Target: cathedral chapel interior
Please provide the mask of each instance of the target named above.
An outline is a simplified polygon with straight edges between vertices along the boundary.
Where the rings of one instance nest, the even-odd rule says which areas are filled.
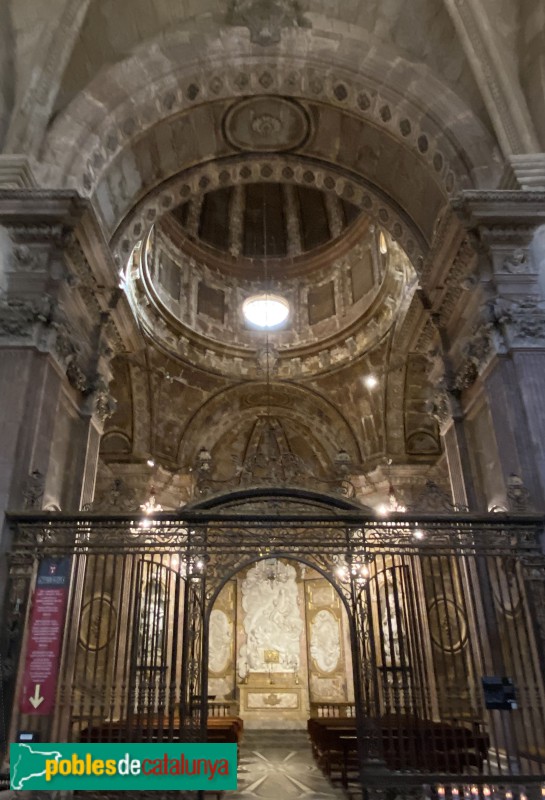
[[[171,739],[187,715],[221,714],[241,720],[245,730],[306,729],[310,718],[357,718],[359,738],[372,717],[390,771],[530,776],[528,793],[545,780],[545,539],[541,538],[545,496],[545,4],[540,0],[37,0],[0,0],[0,615],[0,673],[4,686],[0,749],[26,728],[48,741],[116,740],[128,730]],[[23,709],[32,600],[40,564],[70,558],[70,589],[53,688],[61,712]],[[396,750],[401,730],[427,737],[433,729],[457,745],[437,750],[433,767]],[[486,675],[513,680],[519,707],[490,710]],[[202,583],[202,621],[192,605],[193,579]]]

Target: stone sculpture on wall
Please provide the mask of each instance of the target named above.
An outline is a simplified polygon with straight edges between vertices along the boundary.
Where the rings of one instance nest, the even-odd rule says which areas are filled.
[[[341,649],[339,621],[329,610],[325,609],[318,612],[314,618],[311,625],[311,635],[310,650],[311,656],[319,670],[324,673],[332,673],[337,669],[341,655]]]
[[[231,0],[227,16],[227,24],[237,26],[247,27],[250,33],[250,37],[252,42],[262,46],[266,46],[277,43],[281,40],[282,29],[295,27],[304,28],[310,27],[310,23],[305,17],[299,3],[294,0]]]
[[[242,606],[244,613],[243,627],[246,639],[239,652],[238,671],[241,678],[245,678],[249,672],[293,672],[298,670],[300,666],[301,635],[303,627],[296,580],[296,570],[293,566],[271,559],[258,563],[250,569],[242,584]]]
[[[231,654],[231,649],[232,635],[231,624],[225,612],[217,609],[213,609],[210,616],[209,641],[209,668],[212,673],[222,673],[228,665]]]

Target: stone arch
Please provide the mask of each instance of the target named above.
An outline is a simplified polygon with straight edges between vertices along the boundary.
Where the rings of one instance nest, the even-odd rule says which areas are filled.
[[[334,167],[330,164],[294,155],[270,155],[249,155],[242,158],[223,159],[218,162],[201,165],[170,178],[148,193],[131,208],[113,234],[111,242],[118,262],[121,266],[149,228],[162,214],[177,205],[202,192],[256,181],[273,183],[277,181],[318,188],[335,193],[361,209],[375,222],[387,230],[395,241],[399,243],[413,263],[420,264],[429,245],[431,230],[424,232],[399,204],[363,177],[352,172]]]
[[[309,544],[272,542],[268,528],[252,529],[252,522],[261,517],[261,522],[268,513],[278,514],[279,504],[287,515],[299,517],[304,528],[305,513],[326,522],[329,517],[333,525],[337,514],[354,515],[354,527],[361,525],[363,520],[372,515],[371,510],[345,498],[307,490],[272,488],[268,489],[253,489],[226,494],[198,502],[185,509],[198,525],[199,519],[220,522],[223,514],[230,528],[237,515],[251,526],[240,533],[241,550],[231,548],[230,553],[216,562],[217,549],[212,543],[207,551],[206,590],[203,594],[202,617],[201,696],[206,697],[208,689],[208,648],[210,616],[215,602],[226,583],[242,570],[253,564],[272,558],[299,562],[313,569],[333,587],[346,612],[351,644],[354,694],[356,721],[360,735],[363,729],[364,704],[362,683],[365,639],[362,635],[365,611],[361,601],[362,592],[355,591],[351,580],[344,582],[339,579],[337,570],[350,560],[354,542],[347,543],[347,534],[338,529],[334,537],[335,544],[324,553]],[[266,548],[262,533],[267,530]]]
[[[373,510],[361,505],[359,501],[336,494],[331,495],[323,492],[317,492],[309,489],[282,487],[260,487],[227,492],[198,500],[184,507],[184,513],[197,514],[203,512],[227,510],[237,507],[245,507],[250,514],[255,513],[255,505],[280,500],[286,504],[298,505],[302,502],[306,502],[325,513],[334,517],[337,512],[353,513],[358,516],[358,522],[362,523],[360,518],[363,512],[374,516]]]
[[[282,550],[277,551],[273,550],[265,555],[256,555],[233,567],[228,571],[225,574],[218,583],[213,592],[207,600],[205,615],[205,624],[208,626],[210,615],[216,600],[224,586],[240,572],[258,562],[273,558],[276,559],[283,559],[303,564],[317,572],[330,583],[339,597],[350,619],[352,612],[345,596],[337,582],[334,580],[332,575],[328,574],[324,567],[316,563],[311,559],[293,552]]]
[[[214,39],[208,42],[213,54],[204,70],[194,41],[183,40],[180,31],[153,43],[92,81],[51,126],[42,155],[45,179],[63,186],[70,185],[93,198],[93,204],[112,232],[132,207],[159,183],[192,165],[180,157],[159,179],[144,182],[131,155],[141,142],[167,145],[172,125],[180,115],[200,112],[205,104],[250,96],[275,94],[320,103],[351,119],[357,120],[382,141],[395,144],[400,157],[414,159],[410,170],[423,185],[445,200],[458,189],[494,182],[499,171],[499,159],[492,137],[474,117],[470,123],[466,105],[423,67],[416,68],[399,58],[393,71],[385,55],[374,50],[361,57],[361,43],[349,36],[338,54],[325,65],[321,48],[325,42],[319,30],[292,32],[305,38],[306,59],[296,59],[283,50],[275,66],[273,50],[256,58],[256,49],[229,30],[222,40],[222,55]],[[126,194],[126,208],[116,211],[110,207],[109,187],[116,187],[115,195]],[[357,56],[357,69],[348,70],[347,64]],[[118,167],[126,157],[125,170]]]
[[[320,446],[331,460],[340,449],[344,449],[350,456],[354,464],[362,461],[362,452],[356,435],[348,421],[333,404],[311,389],[286,383],[273,383],[271,389],[270,412],[309,427],[309,418],[316,436],[321,436]],[[247,384],[240,384],[220,392],[203,404],[187,423],[181,437],[178,453],[178,462],[193,464],[201,447],[205,446],[211,450],[227,431],[244,420],[255,419],[256,408],[266,409],[266,384],[256,382],[250,390]],[[252,392],[262,395],[261,399],[256,395],[251,405]]]

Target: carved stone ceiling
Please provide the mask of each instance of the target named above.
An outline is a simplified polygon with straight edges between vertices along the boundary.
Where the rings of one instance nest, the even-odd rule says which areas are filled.
[[[142,335],[142,350],[116,358],[112,390],[119,404],[102,441],[102,460],[111,466],[142,464],[153,458],[165,475],[189,475],[203,447],[212,455],[216,480],[228,480],[250,449],[259,422],[271,417],[283,448],[323,478],[332,472],[339,452],[345,453],[354,473],[367,473],[392,455],[398,464],[433,465],[440,456],[438,431],[427,405],[431,393],[426,359],[414,352],[420,305],[416,292],[419,271],[440,217],[457,180],[472,185],[469,171],[456,167],[461,151],[430,129],[417,127],[390,101],[375,103],[372,122],[363,118],[371,106],[370,94],[333,75],[326,84],[302,70],[284,75],[258,64],[250,75],[233,67],[232,76],[204,74],[178,94],[161,95],[161,119],[138,136],[136,123],[120,127],[132,139],[129,147],[113,132],[84,166],[83,186],[96,186],[93,200],[122,270],[123,286]],[[65,100],[102,65],[116,61],[149,35],[182,21],[182,4],[153,3],[158,18],[151,22],[148,10],[131,7],[130,24],[111,38],[108,29],[123,3],[95,2],[65,80]],[[272,47],[280,42],[279,29],[313,32],[323,22],[318,3],[300,19],[289,0],[236,0],[223,22],[215,5],[204,27],[223,23],[230,31],[246,28],[254,48]],[[386,27],[378,4],[342,3],[343,20],[363,25],[377,38],[416,56],[402,5]],[[458,53],[441,61],[441,41],[449,28],[443,12],[420,0],[431,34],[419,55],[471,94],[472,87]],[[241,313],[245,299],[264,292],[278,293],[289,303],[290,315],[284,328],[266,333],[248,326]],[[179,101],[195,105],[165,116],[163,105]],[[264,6],[269,16],[254,16]]]
[[[153,39],[158,39],[183,26],[187,33],[188,43],[218,52],[213,40],[222,38],[225,31],[238,29],[243,37],[249,37],[258,49],[278,45],[281,32],[296,28],[312,38],[315,32],[324,32],[331,42],[339,41],[350,32],[361,42],[364,48],[374,45],[390,51],[394,61],[396,53],[411,62],[424,64],[447,84],[453,87],[483,120],[487,119],[479,93],[451,22],[442,2],[435,0],[346,0],[341,3],[330,0],[306,0],[297,4],[283,0],[230,0],[226,3],[215,0],[154,0],[94,0],[87,15],[78,44],[66,69],[57,102],[57,111],[64,107],[100,70],[119,61]],[[270,21],[272,11],[273,24],[266,27],[259,22],[265,10]],[[201,52],[199,57],[206,59],[206,52]]]

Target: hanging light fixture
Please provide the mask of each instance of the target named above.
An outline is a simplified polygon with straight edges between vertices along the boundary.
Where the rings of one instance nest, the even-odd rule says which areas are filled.
[[[150,517],[156,513],[159,513],[163,511],[163,507],[157,502],[155,489],[152,485],[150,489],[150,495],[147,501],[139,506],[146,517],[140,522],[140,527],[144,528],[148,528],[153,525],[153,521]]]
[[[375,511],[381,516],[387,516],[392,513],[405,513],[407,510],[406,506],[399,501],[396,491],[391,478],[391,473],[392,459],[388,458],[386,462],[387,467],[388,487],[388,499],[387,503],[380,504]]]

